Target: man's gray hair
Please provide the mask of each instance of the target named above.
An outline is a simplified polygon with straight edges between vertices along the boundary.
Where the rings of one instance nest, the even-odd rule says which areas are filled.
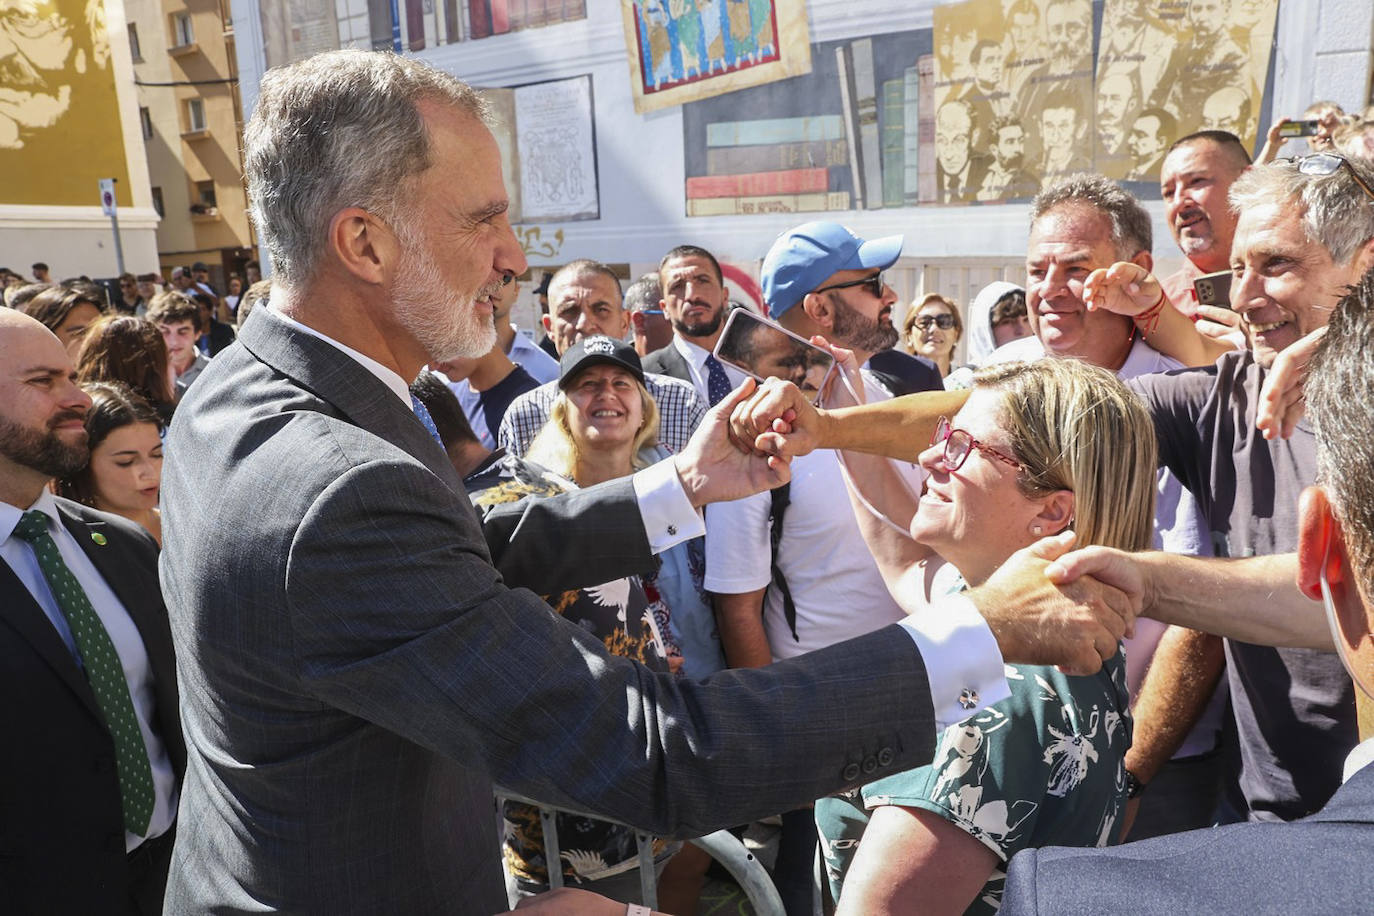
[[[359,207],[377,215],[402,235],[408,230],[400,216],[415,177],[430,166],[430,140],[416,103],[429,98],[451,106],[485,123],[488,117],[486,105],[472,89],[454,77],[415,60],[390,53],[344,50],[323,53],[265,74],[255,109],[244,133],[244,168],[251,210],[260,237],[271,253],[278,283],[294,286],[312,277],[325,247],[329,221],[342,208]]]
[[[1141,251],[1152,252],[1152,227],[1150,217],[1135,197],[1108,178],[1099,174],[1080,173],[1070,175],[1042,190],[1032,201],[1031,226],[1035,225],[1044,215],[1057,208],[1069,204],[1081,204],[1096,210],[1109,220],[1111,228],[1111,238],[1118,260],[1129,260]]]
[[[1299,160],[1286,160],[1251,167],[1232,183],[1229,195],[1230,208],[1240,214],[1248,208],[1269,204],[1301,207],[1304,230],[1309,238],[1326,248],[1335,264],[1348,264],[1364,243],[1374,238],[1374,203],[1342,165],[1329,175],[1308,175],[1299,171]],[[1367,185],[1374,187],[1374,167],[1365,159],[1345,157],[1346,161]]]
[[[1327,490],[1336,515],[1340,521],[1353,571],[1366,595],[1374,595],[1374,435],[1374,399],[1357,394],[1374,388],[1374,272],[1370,272],[1335,307],[1324,338],[1312,360],[1305,390],[1307,405],[1316,433],[1319,483]],[[1371,205],[1359,194],[1360,203],[1368,209]]]

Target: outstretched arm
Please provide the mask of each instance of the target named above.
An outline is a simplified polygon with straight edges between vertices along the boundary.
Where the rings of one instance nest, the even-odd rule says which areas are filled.
[[[1084,299],[1090,309],[1102,309],[1131,317],[1147,343],[1158,351],[1190,367],[1210,365],[1232,348],[1229,344],[1201,334],[1190,319],[1186,317],[1169,301],[1157,279],[1141,265],[1123,261],[1106,268],[1093,271],[1084,283]]]

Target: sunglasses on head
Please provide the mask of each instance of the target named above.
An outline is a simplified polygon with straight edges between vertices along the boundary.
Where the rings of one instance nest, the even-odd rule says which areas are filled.
[[[856,280],[835,284],[815,290],[816,293],[855,287],[864,287],[873,297],[881,299],[885,288],[883,273],[880,272],[874,275]]]
[[[955,324],[953,316],[946,314],[941,314],[937,315],[926,315],[918,317],[913,322],[914,326],[922,330],[927,330],[933,325],[943,330],[949,330],[953,328]]]
[[[1357,185],[1370,200],[1374,200],[1374,191],[1345,157],[1338,154],[1324,152],[1301,157],[1290,157],[1277,161],[1286,162],[1295,162],[1298,170],[1301,174],[1320,177],[1328,176],[1344,168]]]

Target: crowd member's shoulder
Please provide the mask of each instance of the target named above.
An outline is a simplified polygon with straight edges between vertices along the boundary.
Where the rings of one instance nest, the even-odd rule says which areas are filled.
[[[61,497],[53,497],[60,514],[79,523],[89,530],[91,542],[101,547],[113,544],[118,548],[132,550],[145,555],[155,566],[158,553],[157,543],[143,527],[121,516],[95,509],[79,502]]]
[[[869,369],[884,387],[895,397],[917,392],[939,390],[943,389],[943,382],[939,370],[933,361],[893,349],[889,349],[873,354],[869,361]]]

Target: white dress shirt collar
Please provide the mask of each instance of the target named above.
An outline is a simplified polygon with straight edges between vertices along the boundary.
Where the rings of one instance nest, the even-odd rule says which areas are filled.
[[[266,310],[291,328],[324,341],[352,359],[380,380],[401,399],[407,409],[412,411],[413,407],[408,385],[399,374],[375,360],[302,323],[287,316],[269,305]]]

